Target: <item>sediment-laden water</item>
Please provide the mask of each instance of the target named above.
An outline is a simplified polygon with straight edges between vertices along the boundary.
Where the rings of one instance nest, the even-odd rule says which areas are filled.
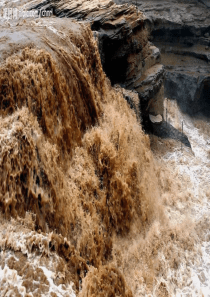
[[[184,131],[192,144],[192,151],[185,148],[181,152],[179,143],[169,140],[161,140],[145,135],[140,122],[125,100],[119,88],[112,88],[102,69],[98,50],[90,28],[83,24],[81,32],[62,32],[51,28],[52,34],[59,35],[59,42],[49,36],[42,36],[43,47],[30,46],[19,49],[18,53],[13,53],[0,65],[0,206],[1,210],[0,243],[0,290],[3,296],[188,296],[208,296],[209,264],[206,260],[209,254],[208,188],[209,168],[209,131],[207,122],[193,120],[181,114],[172,102],[168,108],[170,122],[177,128],[185,120]]]

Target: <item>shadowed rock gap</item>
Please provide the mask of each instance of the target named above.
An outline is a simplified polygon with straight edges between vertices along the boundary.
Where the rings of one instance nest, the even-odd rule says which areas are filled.
[[[201,110],[204,115],[205,116],[209,118],[210,116],[210,78],[205,80],[204,79],[201,89],[202,90],[201,92],[199,105],[201,106]]]

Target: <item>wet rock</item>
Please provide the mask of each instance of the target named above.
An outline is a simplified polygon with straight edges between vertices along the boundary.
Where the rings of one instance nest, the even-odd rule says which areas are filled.
[[[150,121],[154,124],[160,124],[161,123],[163,119],[161,115],[153,116],[154,115],[149,115]]]
[[[157,136],[164,139],[168,139],[166,138],[177,140],[181,142],[186,146],[190,148],[191,148],[191,145],[189,141],[187,136],[183,133],[176,129],[171,125],[165,121],[162,121],[162,122],[158,124],[153,124],[152,122],[152,133]]]

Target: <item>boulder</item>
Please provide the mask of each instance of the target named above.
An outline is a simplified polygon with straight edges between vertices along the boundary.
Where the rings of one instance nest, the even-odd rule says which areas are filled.
[[[160,124],[163,120],[162,116],[160,115],[155,116],[150,114],[149,116],[150,120],[153,124]]]

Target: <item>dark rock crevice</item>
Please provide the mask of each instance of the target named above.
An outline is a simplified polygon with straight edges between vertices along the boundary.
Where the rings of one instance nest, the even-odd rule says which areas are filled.
[[[105,72],[110,79],[112,84],[123,84],[126,80],[126,75],[128,71],[129,67],[128,60],[129,53],[134,53],[140,51],[140,49],[135,48],[135,44],[127,42],[126,38],[121,39],[114,39],[110,38],[108,34],[102,33],[97,34],[101,59],[102,65]],[[95,26],[92,26],[92,29],[96,29]]]
[[[202,82],[202,83],[198,92],[198,94],[197,98],[199,98],[198,103],[197,105],[201,108],[200,109],[204,116],[210,118],[210,75],[209,77],[204,79]]]

